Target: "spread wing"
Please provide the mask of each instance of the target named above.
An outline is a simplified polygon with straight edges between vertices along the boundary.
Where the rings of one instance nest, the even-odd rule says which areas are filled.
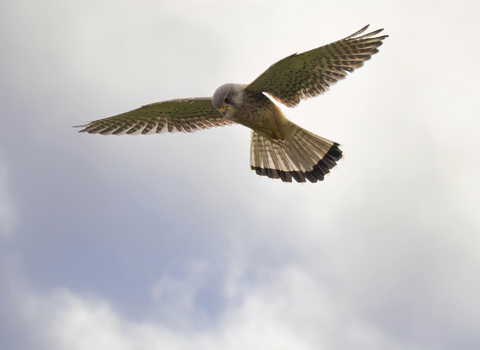
[[[374,37],[384,29],[382,29],[360,36],[368,27],[368,25],[355,33],[343,39],[321,47],[299,54],[294,54],[279,61],[271,66],[246,88],[246,92],[255,93],[265,92],[288,107],[295,107],[301,100],[319,95],[328,90],[329,86],[346,77],[347,72],[351,73],[362,66],[364,62],[370,59],[372,55],[378,52],[378,48],[387,35]]]
[[[85,127],[79,132],[86,132],[91,134],[114,135],[127,135],[150,134],[164,132],[178,132],[191,133],[199,130],[208,129],[212,127],[228,125],[235,123],[223,117],[213,106],[210,98],[189,98],[187,99],[175,99],[147,105],[135,110],[107,118],[94,121],[78,127]]]

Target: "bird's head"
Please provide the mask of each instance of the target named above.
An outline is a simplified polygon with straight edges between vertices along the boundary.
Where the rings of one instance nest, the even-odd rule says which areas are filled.
[[[243,103],[244,97],[244,86],[239,84],[225,84],[216,89],[212,98],[212,105],[225,117],[231,120],[238,109]]]

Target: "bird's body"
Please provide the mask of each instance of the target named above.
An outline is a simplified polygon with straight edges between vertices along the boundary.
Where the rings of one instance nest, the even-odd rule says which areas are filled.
[[[250,94],[244,90],[247,85],[235,84],[225,84],[218,88],[214,94],[213,101],[214,108],[221,109],[222,105],[216,104],[215,98],[217,94],[221,97],[222,104],[225,98],[224,94],[228,95],[237,94],[238,98],[231,102],[232,108],[227,108],[221,112],[227,119],[261,133],[265,136],[272,139],[278,139],[277,135],[282,127],[286,125],[288,121],[278,107],[264,94]]]
[[[235,84],[224,84],[217,89],[212,98],[196,98],[172,100],[148,105],[126,113],[92,122],[84,126],[83,132],[111,135],[159,133],[163,130],[189,132],[212,127],[234,124],[240,124],[252,129],[250,160],[251,169],[259,175],[280,179],[285,182],[292,182],[292,178],[299,182],[320,182],[342,156],[338,143],[320,137],[302,128],[288,120],[279,108],[266,94],[288,107],[294,107],[303,99],[316,96],[325,92],[333,84],[358,68],[374,54],[387,36],[373,37],[383,30],[381,29],[362,36],[357,36],[366,30],[367,26],[344,39],[304,53],[291,55],[274,64],[249,85]]]

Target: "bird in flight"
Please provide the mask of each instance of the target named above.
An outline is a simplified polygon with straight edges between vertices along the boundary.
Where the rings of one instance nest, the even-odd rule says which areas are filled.
[[[377,36],[383,29],[361,35],[368,27],[368,25],[348,37],[324,46],[299,54],[293,54],[279,61],[271,66],[250,84],[225,84],[216,89],[212,97],[176,99],[150,104],[122,114],[98,120],[79,126],[84,128],[79,132],[106,135],[144,135],[165,132],[180,132],[189,133],[218,126],[241,124],[251,129],[250,167],[258,175],[289,182],[293,179],[300,183],[322,181],[342,156],[339,144],[316,135],[300,127],[287,119],[279,108],[266,94],[287,107],[295,107],[301,100],[317,96],[327,91],[331,85],[344,78],[369,60],[388,35]]]

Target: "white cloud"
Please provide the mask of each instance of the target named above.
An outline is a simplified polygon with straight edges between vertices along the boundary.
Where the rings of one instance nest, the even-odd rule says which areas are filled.
[[[95,297],[76,294],[66,289],[57,289],[48,296],[25,294],[21,302],[23,315],[30,328],[28,336],[35,336],[41,348],[78,350],[95,348],[99,350],[164,349],[178,350],[185,349],[263,349],[373,349],[407,349],[394,339],[352,313],[350,305],[320,285],[316,279],[304,271],[292,266],[278,272],[271,272],[263,282],[244,289],[246,293],[229,305],[219,318],[217,325],[200,331],[190,327],[179,329],[168,324],[150,321],[132,321],[123,317],[110,306],[106,300]],[[195,294],[195,286],[186,284],[185,288],[192,287]],[[185,312],[185,308],[179,307],[178,312]]]

